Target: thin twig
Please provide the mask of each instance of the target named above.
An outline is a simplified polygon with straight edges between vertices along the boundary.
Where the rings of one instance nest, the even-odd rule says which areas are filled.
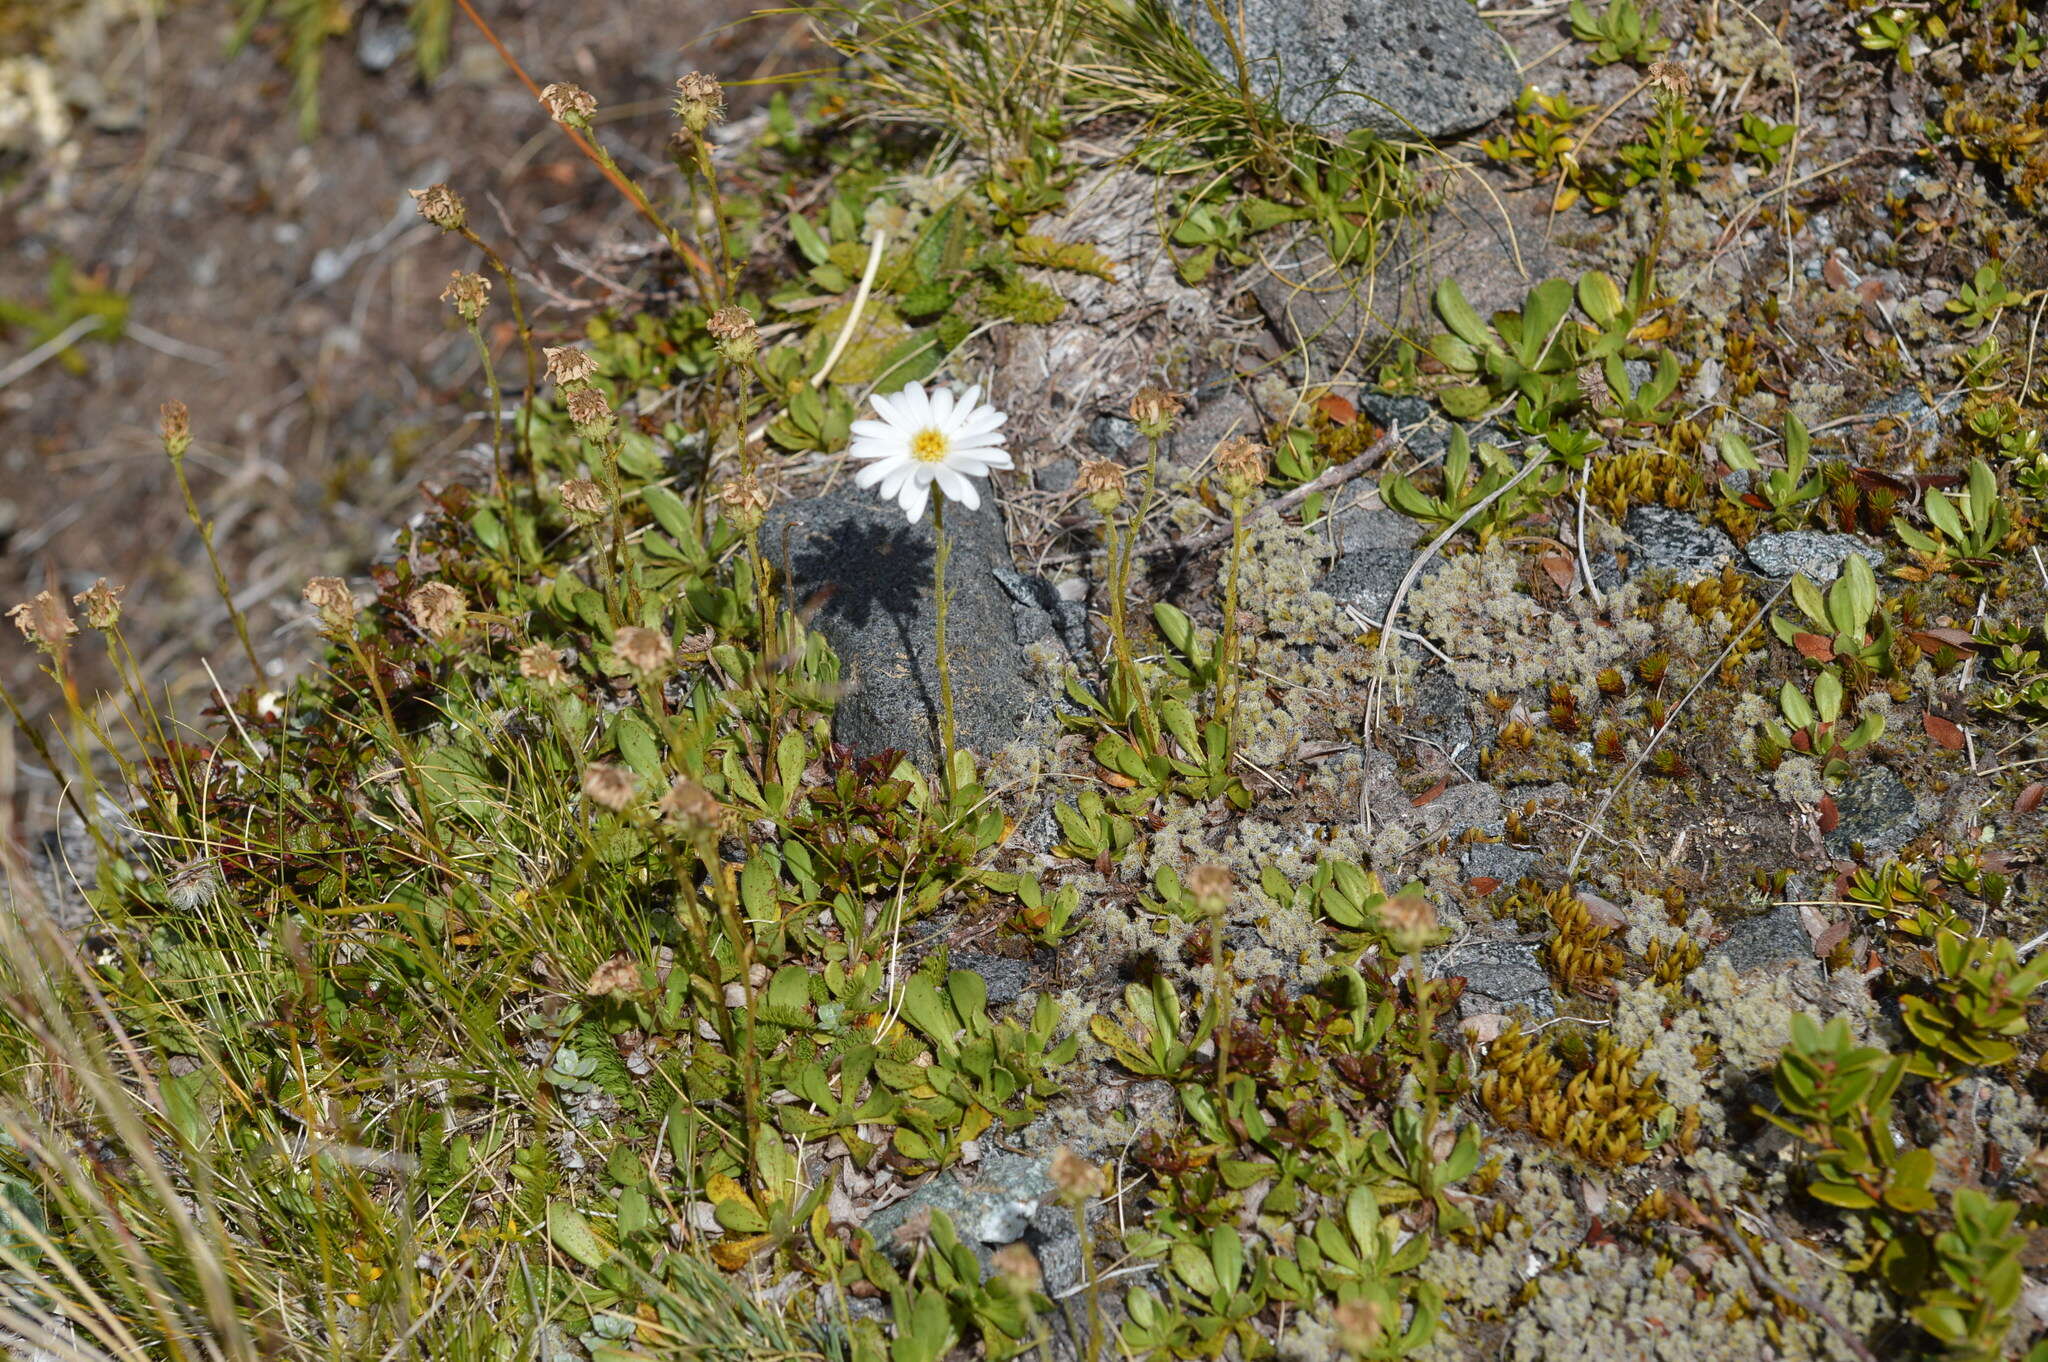
[[[1795,1303],[1830,1331],[1862,1362],[1878,1362],[1877,1357],[1863,1341],[1820,1301],[1780,1281],[1765,1269],[1743,1236],[1716,1192],[1712,1197],[1717,1214],[1714,1220],[1724,1239],[1740,1256],[1751,1275],[1761,1287],[1784,1300]],[[1751,1198],[1749,1208],[1770,1235],[1785,1247],[1776,1227]]]
[[[1568,862],[1566,875],[1567,881],[1574,875],[1588,843],[1620,791],[1639,770],[1662,738],[1673,729],[1679,716],[1709,678],[1713,676],[1746,636],[1767,618],[1770,611],[1788,590],[1792,579],[1788,579],[1759,609],[1748,624],[1732,634],[1727,645],[1684,695],[1628,767],[1609,787],[1607,793],[1589,821]]]
[[[1334,489],[1369,470],[1389,453],[1395,445],[1404,443],[1397,423],[1391,426],[1374,444],[1347,463],[1334,466],[1310,481],[1267,503],[1246,519],[1247,526],[1257,520],[1289,512],[1316,494]],[[1232,531],[1226,526],[1202,534],[1153,546],[1145,552],[1156,553],[1173,550],[1191,554],[1201,552],[1229,541]]]

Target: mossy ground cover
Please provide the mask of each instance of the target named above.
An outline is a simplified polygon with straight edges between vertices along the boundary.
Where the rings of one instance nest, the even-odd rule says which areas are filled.
[[[659,246],[642,299],[571,330],[539,308],[455,187],[422,194],[421,215],[475,252],[445,297],[484,357],[491,471],[431,495],[368,581],[310,584],[324,661],[286,689],[222,689],[208,714],[161,714],[107,589],[22,603],[64,718],[22,730],[92,843],[89,929],[61,934],[24,885],[5,917],[0,1320],[24,1357],[731,1357],[1163,1356],[1988,1358],[2044,1355],[2036,1262],[2048,1207],[2037,1015],[2048,602],[2036,323],[2048,287],[2024,134],[2038,39],[2016,7],[1804,12],[1784,23],[1617,3],[1505,21],[1552,69],[1461,172],[1431,150],[1311,137],[1195,65],[1159,9],[1047,8],[837,34],[853,64],[719,141],[716,87],[685,84],[665,178],[608,148],[582,91],[550,86],[546,108],[633,203]],[[1086,395],[1139,433],[1062,488],[1056,450],[1019,448],[1017,557],[1093,591],[1099,655],[1037,654],[1045,713],[1011,746],[919,764],[832,741],[844,672],[761,528],[767,502],[844,485],[841,452],[869,394],[983,376],[1031,423],[1015,337],[1073,322],[1071,297],[1132,267],[1096,241],[1046,231],[1106,171],[1144,190],[1156,249],[1221,322],[1156,338],[1151,392]],[[1245,294],[1272,231],[1315,232],[1337,266],[1363,270],[1451,172],[1536,182],[1573,268],[1483,316],[1455,278],[1426,280],[1434,321],[1358,374],[1264,340]],[[1326,587],[1359,524],[1394,530],[1404,563],[1374,611]],[[1710,562],[1673,567],[1645,507],[1680,516]],[[166,407],[162,438],[177,471],[209,416]],[[86,661],[120,678],[128,707],[104,708],[75,684]],[[1370,420],[1389,398],[1424,404],[1404,443]],[[1481,962],[1507,959],[1540,981],[1517,997]]]

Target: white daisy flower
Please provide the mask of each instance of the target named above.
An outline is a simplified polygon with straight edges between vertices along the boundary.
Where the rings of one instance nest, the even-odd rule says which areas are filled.
[[[981,402],[978,384],[957,395],[945,388],[929,393],[915,381],[893,396],[874,395],[872,401],[879,418],[853,422],[850,455],[869,462],[854,477],[858,487],[879,489],[881,497],[897,501],[913,525],[924,515],[935,481],[944,496],[975,510],[980,499],[971,479],[987,477],[991,469],[1014,467],[999,431],[1007,415]]]

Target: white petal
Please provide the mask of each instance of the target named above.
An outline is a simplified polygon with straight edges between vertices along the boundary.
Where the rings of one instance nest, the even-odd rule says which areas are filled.
[[[854,481],[857,486],[863,488],[873,487],[887,477],[901,465],[887,460],[882,460],[865,465],[854,474]]]
[[[901,414],[891,397],[886,397],[879,393],[871,394],[871,401],[877,413],[885,423],[892,427],[903,424]]]
[[[850,427],[851,434],[856,437],[881,438],[900,438],[895,428],[885,421],[866,419],[853,421]]]
[[[1007,422],[1007,414],[990,407],[982,407],[973,413],[960,424],[959,433],[964,434],[990,433],[998,429]]]
[[[929,501],[930,482],[913,478],[903,487],[897,499],[909,523],[914,524],[923,518]]]
[[[904,423],[914,429],[920,429],[930,424],[931,401],[921,382],[912,382],[896,395],[895,402],[904,419]]]
[[[971,414],[977,409],[982,388],[977,384],[969,386],[958,398],[958,410],[964,414]]]
[[[959,502],[969,510],[978,509],[980,502],[979,496],[971,481],[958,470],[942,467],[937,474],[936,481],[947,497]]]
[[[908,456],[906,442],[899,438],[856,437],[849,445],[848,454],[853,458],[867,460],[882,458]]]
[[[985,475],[987,469],[1010,469],[1015,466],[1007,451],[998,450],[975,450],[959,452],[949,463],[957,467],[982,470],[976,475]]]
[[[933,425],[943,430],[949,428],[954,412],[954,396],[950,390],[943,388],[938,388],[931,393],[930,398]]]
[[[949,446],[955,450],[985,448],[1001,448],[1006,437],[996,433],[984,433],[953,436]]]
[[[919,465],[908,461],[890,467],[888,474],[880,480],[878,490],[883,499],[894,499],[908,482],[914,481]]]

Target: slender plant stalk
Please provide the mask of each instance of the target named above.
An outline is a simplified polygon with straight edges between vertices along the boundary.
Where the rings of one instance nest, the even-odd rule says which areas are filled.
[[[944,784],[949,800],[954,791],[953,769],[956,740],[954,704],[950,674],[946,627],[948,604],[945,574],[951,550],[950,541],[943,523],[943,496],[934,486],[931,501],[931,517],[935,541],[934,564],[934,588],[936,612],[935,637],[936,663],[939,679],[941,701],[940,730]]]
[[[1215,982],[1216,1023],[1214,1032],[1216,1044],[1215,1091],[1218,1114],[1222,1115],[1228,1090],[1233,1012],[1233,982],[1225,947],[1224,932],[1226,901],[1220,898],[1212,902],[1210,914],[1210,947],[1212,976]]]
[[[251,639],[245,615],[235,603],[233,593],[217,554],[211,523],[202,515],[185,472],[183,453],[168,455],[183,498],[188,518],[199,533],[210,564],[217,593],[227,610],[250,667],[252,681],[258,681],[265,675]]]
[[[481,362],[492,406],[493,463],[496,494],[503,496],[506,486],[506,468],[503,446],[503,399],[488,345],[483,336],[479,321],[469,321],[467,327]]]
[[[1244,524],[1244,496],[1232,497],[1231,550],[1226,580],[1223,624],[1218,653],[1215,704],[1216,720],[1227,727],[1235,704],[1237,689],[1234,676],[1238,646],[1238,606],[1243,557],[1247,537]]]
[[[533,400],[538,390],[538,358],[532,329],[524,308],[516,277],[508,263],[466,224],[458,229],[461,236],[482,253],[486,262],[505,284],[508,298],[522,346],[526,372],[525,387],[518,440],[518,453],[527,465],[530,489],[535,497],[539,497],[538,473],[532,457],[531,432],[533,417]],[[489,361],[487,357],[486,369],[489,374]]]

